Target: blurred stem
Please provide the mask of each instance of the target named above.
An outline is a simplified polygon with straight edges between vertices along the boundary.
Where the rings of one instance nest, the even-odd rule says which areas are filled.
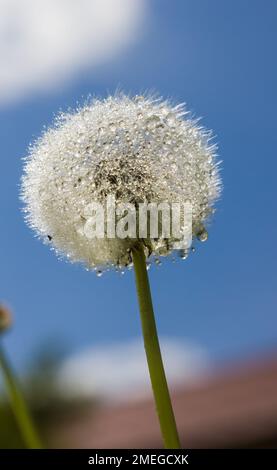
[[[133,250],[133,258],[136,281],[137,292],[144,342],[150,377],[158,416],[159,420],[165,448],[174,449],[178,449],[181,447],[170,397],[165,373],[160,349],[153,308],[144,251],[142,246],[140,245]]]
[[[2,369],[11,405],[13,412],[22,436],[27,448],[34,449],[38,449],[42,447],[27,406],[19,385],[18,382],[1,345],[0,346],[0,366]]]

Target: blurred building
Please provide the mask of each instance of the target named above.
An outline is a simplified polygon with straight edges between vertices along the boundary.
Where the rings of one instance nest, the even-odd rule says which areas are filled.
[[[277,447],[277,355],[273,355],[264,359],[228,367],[209,376],[189,387],[179,387],[173,391],[172,396],[183,447],[188,448],[267,448]],[[94,406],[87,406],[85,412],[67,417],[66,421],[61,420],[50,428],[50,441],[54,447],[87,448],[157,448],[162,447],[159,429],[152,399],[150,398],[142,401],[130,402],[126,405]]]

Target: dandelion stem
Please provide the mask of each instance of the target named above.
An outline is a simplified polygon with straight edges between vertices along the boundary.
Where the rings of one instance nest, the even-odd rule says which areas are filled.
[[[137,246],[133,251],[133,258],[136,281],[137,293],[140,311],[144,343],[150,376],[156,407],[165,448],[178,449],[181,447],[170,397],[165,373],[160,349],[153,308],[144,252],[142,246]]]
[[[0,346],[0,366],[2,369],[11,405],[14,415],[21,433],[23,439],[27,448],[33,449],[37,449],[42,447],[27,406],[19,385],[18,382],[1,345]]]

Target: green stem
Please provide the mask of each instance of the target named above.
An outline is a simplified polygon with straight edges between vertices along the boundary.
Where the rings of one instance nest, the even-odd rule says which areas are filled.
[[[0,366],[2,369],[8,393],[12,409],[19,428],[27,448],[34,449],[41,448],[41,444],[30,415],[24,398],[16,378],[8,361],[2,348],[0,346]]]
[[[158,416],[159,420],[165,448],[174,449],[178,449],[181,447],[170,397],[160,349],[153,308],[144,252],[141,245],[133,249],[133,258],[136,281],[137,292],[141,319],[144,342],[151,382]]]

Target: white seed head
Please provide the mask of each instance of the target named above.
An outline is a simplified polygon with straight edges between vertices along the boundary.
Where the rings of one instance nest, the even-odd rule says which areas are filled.
[[[22,196],[25,206],[26,220],[42,239],[48,243],[60,254],[65,255],[72,261],[80,261],[90,268],[104,269],[110,266],[125,266],[131,263],[130,251],[137,240],[114,238],[91,239],[87,237],[84,228],[86,222],[88,205],[96,201],[103,203],[106,197],[113,194],[117,202],[129,202],[136,205],[142,202],[190,203],[192,207],[192,219],[193,235],[203,241],[208,237],[203,225],[213,211],[213,205],[219,196],[221,184],[216,159],[216,147],[211,142],[211,133],[198,126],[197,122],[190,118],[183,105],[173,106],[167,101],[141,96],[130,97],[120,94],[101,101],[95,99],[73,113],[59,114],[53,127],[46,131],[31,148],[26,161],[22,183]],[[146,255],[169,254],[172,250],[171,240],[167,238],[162,247],[161,240],[144,240]]]

